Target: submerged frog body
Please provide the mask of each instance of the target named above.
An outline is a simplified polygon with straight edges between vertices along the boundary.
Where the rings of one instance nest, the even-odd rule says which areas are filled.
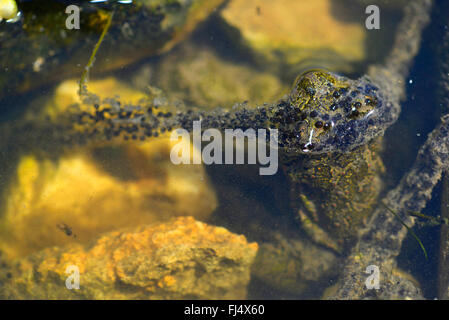
[[[379,152],[381,143],[379,139],[368,144],[361,146],[348,153],[341,153],[337,152],[306,156],[300,156],[294,160],[284,162],[284,169],[291,183],[290,194],[293,209],[300,220],[305,231],[315,241],[340,253],[344,245],[349,244],[355,239],[361,226],[369,216],[376,203],[381,187],[380,175],[384,172],[384,167]]]
[[[388,104],[379,89],[366,77],[357,80],[353,80],[321,71],[311,71],[296,79],[289,101],[300,110],[302,120],[297,126],[300,149],[290,147],[299,143],[297,142],[287,144],[285,149],[294,151],[284,153],[283,165],[291,184],[290,194],[293,208],[307,233],[316,241],[338,251],[346,244],[354,240],[361,225],[371,212],[379,194],[381,186],[380,175],[384,169],[379,153],[381,146],[381,138],[372,138],[380,135],[393,118],[388,112]]]

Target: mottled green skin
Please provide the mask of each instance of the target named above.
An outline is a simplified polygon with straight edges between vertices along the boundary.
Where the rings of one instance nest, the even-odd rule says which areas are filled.
[[[291,183],[290,193],[293,209],[313,239],[339,252],[344,245],[354,240],[363,222],[370,214],[379,194],[381,185],[379,174],[384,170],[379,153],[381,143],[379,138],[372,140],[373,130],[383,119],[378,118],[385,104],[384,97],[378,93],[378,89],[366,79],[352,80],[323,71],[317,70],[301,75],[295,82],[290,98],[290,104],[299,110],[302,116],[302,121],[295,124],[301,148],[297,150],[287,147],[281,156],[284,169]],[[358,128],[369,128],[365,132],[352,130]]]
[[[351,243],[355,238],[364,221],[370,214],[377,200],[381,186],[380,176],[384,168],[379,154],[380,142],[376,141],[367,145],[361,146],[349,153],[333,153],[318,155],[302,156],[297,159],[284,162],[284,169],[291,182],[290,192],[292,201],[292,205],[296,215],[305,214],[314,223],[323,229],[337,244],[331,243],[328,238],[317,240],[327,246],[338,251],[345,245]]]
[[[319,70],[313,70],[299,76],[295,82],[288,102],[290,107],[299,115],[299,119],[291,124],[278,126],[281,132],[288,132],[291,136],[284,144],[284,152],[291,154],[308,153],[347,152],[370,141],[375,137],[380,135],[392,121],[392,116],[388,114],[389,105],[377,86],[373,85],[368,77],[364,77],[354,80],[328,72]]]

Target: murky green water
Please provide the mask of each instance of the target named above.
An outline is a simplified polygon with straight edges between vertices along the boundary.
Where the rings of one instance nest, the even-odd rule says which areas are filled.
[[[421,218],[408,234],[401,223],[412,226],[410,211],[387,201],[402,217],[378,233],[391,257],[383,262],[363,253],[369,237],[358,238],[362,229],[375,230],[370,220],[380,203],[412,168],[419,150],[446,110],[441,73],[444,67],[444,36],[447,31],[447,3],[436,1],[430,15],[430,23],[415,36],[421,38],[419,50],[413,55],[413,41],[401,36],[401,21],[405,16],[418,26],[426,8],[403,12],[406,2],[379,1],[380,17],[361,0],[242,0],[43,1],[17,1],[18,13],[7,17],[6,5],[0,1],[0,63],[0,185],[1,197],[0,230],[0,299],[317,299],[331,297],[345,284],[341,275],[358,262],[363,279],[370,277],[364,268],[380,263],[380,290],[372,289],[363,282],[350,298],[444,298],[444,278],[438,268],[442,220],[429,227],[430,218]],[[277,129],[276,153],[270,148],[263,162],[261,149],[247,141],[240,147],[226,141],[225,130],[262,130]],[[444,188],[439,181],[422,213],[434,217],[448,213],[441,210]],[[195,144],[195,121],[201,120],[203,130],[214,129],[215,147],[206,160],[204,149],[211,139]],[[189,140],[169,139],[182,126]],[[275,174],[261,175],[261,167],[275,166]],[[407,68],[396,78],[395,67],[403,63]],[[418,194],[423,187],[418,183],[406,189]],[[379,29],[366,29],[379,17]],[[387,245],[395,237],[402,249]],[[178,166],[179,150],[183,150],[182,164]],[[398,293],[390,283],[397,280]]]

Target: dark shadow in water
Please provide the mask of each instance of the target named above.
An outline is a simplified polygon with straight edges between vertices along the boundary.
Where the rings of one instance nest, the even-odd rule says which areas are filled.
[[[408,233],[407,237],[405,238],[401,252],[397,259],[399,268],[413,275],[420,284],[423,291],[423,295],[428,299],[433,299],[437,298],[438,272],[439,246],[439,241],[440,227],[418,227],[416,226],[412,229],[422,242],[428,254],[428,260],[426,260],[424,254],[416,240]],[[441,194],[441,183],[439,183],[432,194],[432,199],[422,211],[424,213],[431,216],[436,216],[440,212]]]
[[[21,117],[31,105],[31,102],[35,102],[37,98],[47,95],[52,90],[52,86],[48,85],[38,89],[29,91],[25,94],[20,95],[8,96],[0,100],[0,125],[3,123],[13,121],[21,118]]]

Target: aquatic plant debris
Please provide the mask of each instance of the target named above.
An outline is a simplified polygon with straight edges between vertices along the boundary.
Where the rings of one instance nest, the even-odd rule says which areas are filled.
[[[423,244],[419,238],[413,231],[401,218],[397,213],[390,208],[383,202],[380,203],[389,211],[398,218],[398,219],[404,227],[408,230],[418,243],[422,250],[424,254],[426,260],[428,260],[428,255],[426,250]]]
[[[413,211],[409,211],[409,214],[412,216],[420,218],[425,219],[428,221],[424,223],[420,223],[421,226],[439,226],[445,224],[445,225],[449,225],[449,219],[445,218],[443,218],[439,215],[438,215],[435,217],[431,216],[418,212]]]
[[[92,67],[95,60],[95,57],[98,50],[103,40],[109,29],[114,13],[112,12],[108,14],[105,26],[96,45],[88,62],[81,77],[79,87],[79,92],[80,96],[87,94],[85,87],[88,80],[89,72],[90,68]]]

